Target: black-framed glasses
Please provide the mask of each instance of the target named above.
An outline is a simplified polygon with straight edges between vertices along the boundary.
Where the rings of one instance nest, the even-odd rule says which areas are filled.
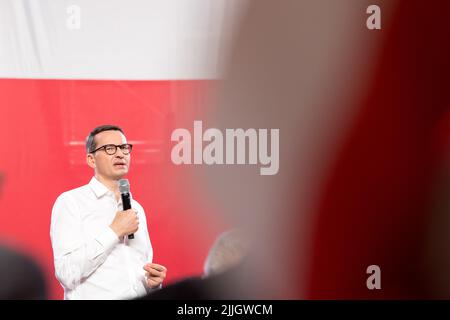
[[[131,144],[113,145],[115,144],[109,144],[102,146],[90,152],[91,153],[96,153],[94,152],[101,150],[99,149],[104,149],[105,152],[109,155],[114,155],[117,151],[118,148],[120,148],[123,154],[127,155],[131,152],[133,145]]]

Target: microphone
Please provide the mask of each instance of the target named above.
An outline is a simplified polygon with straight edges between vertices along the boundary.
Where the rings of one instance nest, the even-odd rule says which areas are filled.
[[[130,187],[128,179],[121,179],[118,181],[119,185],[119,190],[121,194],[121,197],[124,211],[130,209],[131,209],[130,189]],[[129,234],[127,239],[134,239],[134,234]]]

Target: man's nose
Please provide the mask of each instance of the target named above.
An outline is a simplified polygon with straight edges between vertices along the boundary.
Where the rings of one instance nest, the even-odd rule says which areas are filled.
[[[125,155],[122,150],[121,148],[117,148],[117,150],[115,156],[118,158],[124,158],[125,156]]]

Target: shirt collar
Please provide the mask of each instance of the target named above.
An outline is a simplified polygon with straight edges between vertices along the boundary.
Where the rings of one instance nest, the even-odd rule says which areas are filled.
[[[109,192],[110,190],[103,184],[98,180],[94,177],[90,180],[89,185],[95,194],[97,198],[99,198],[103,196]]]

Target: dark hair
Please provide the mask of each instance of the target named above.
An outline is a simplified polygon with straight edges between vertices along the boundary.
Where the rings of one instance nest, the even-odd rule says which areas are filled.
[[[48,290],[45,276],[41,267],[34,258],[25,253],[8,246],[0,245],[0,283],[2,284],[0,288],[0,300],[43,300],[48,298]]]
[[[87,153],[89,153],[96,149],[95,136],[101,132],[110,130],[119,131],[124,134],[123,130],[119,127],[115,125],[102,125],[93,129],[88,136],[86,140],[86,149]]]

